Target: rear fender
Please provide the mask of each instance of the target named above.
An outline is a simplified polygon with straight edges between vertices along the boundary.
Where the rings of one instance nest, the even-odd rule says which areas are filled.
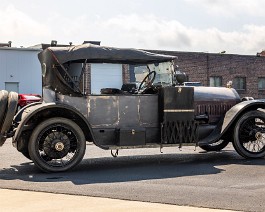
[[[25,106],[20,109],[17,113],[14,118],[14,122],[16,123],[20,122],[22,118],[22,114],[24,113],[25,109],[30,108],[28,107],[32,107],[36,105],[43,104],[42,102],[34,102],[36,103],[32,103]]]
[[[15,118],[18,125],[14,136],[13,137],[13,145],[17,148],[19,145],[20,139],[24,131],[31,131],[41,122],[48,118],[54,117],[56,116],[68,118],[74,121],[80,126],[83,131],[85,135],[87,140],[91,140],[98,146],[104,149],[105,148],[97,144],[95,139],[90,125],[88,121],[79,111],[74,108],[70,106],[65,104],[49,103],[43,103],[41,104],[34,104],[30,106],[19,112]]]
[[[31,129],[32,131],[34,127],[34,126],[31,127],[28,125],[30,121],[34,116],[35,115],[42,111],[43,111],[48,108],[53,107],[57,104],[54,103],[42,103],[38,104],[31,104],[24,107],[20,110],[19,111],[14,118],[14,122],[17,126],[15,133],[13,137],[13,144],[16,144],[16,148],[17,146],[17,142],[18,142],[23,131]],[[37,124],[39,123],[34,123]]]

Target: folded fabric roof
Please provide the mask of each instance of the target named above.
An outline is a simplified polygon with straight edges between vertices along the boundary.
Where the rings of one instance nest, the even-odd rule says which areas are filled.
[[[49,47],[43,51],[38,55],[40,62],[43,63],[46,58],[50,58],[51,53],[59,63],[62,64],[70,61],[75,62],[83,62],[86,60],[91,63],[111,63],[134,64],[145,64],[163,62],[174,60],[177,57],[169,55],[157,54],[141,50],[130,48],[118,48],[101,46],[90,44],[85,44],[81,45],[65,47]]]

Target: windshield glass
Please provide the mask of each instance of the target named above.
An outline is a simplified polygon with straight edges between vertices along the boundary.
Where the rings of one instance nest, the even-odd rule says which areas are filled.
[[[154,84],[171,85],[172,83],[172,74],[174,70],[174,66],[173,66],[172,62],[163,62],[165,63],[153,64],[148,64],[148,69],[149,67],[150,71],[154,71],[156,72],[156,76],[154,82]]]
[[[154,82],[154,84],[169,85],[173,84],[172,83],[172,74],[174,70],[174,67],[172,62],[162,62],[164,63],[153,64],[149,64],[145,66],[136,66],[134,67],[135,81],[137,83],[141,83],[145,76],[147,76],[150,72],[154,71],[156,72],[156,76]]]

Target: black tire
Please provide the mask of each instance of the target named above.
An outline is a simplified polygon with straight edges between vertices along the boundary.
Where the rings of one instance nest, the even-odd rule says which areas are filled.
[[[220,151],[226,147],[229,143],[229,140],[220,140],[214,143],[200,146],[200,148],[206,151]]]
[[[36,166],[42,170],[46,172],[62,172],[71,169],[80,163],[84,156],[86,147],[86,142],[84,134],[80,127],[74,122],[65,118],[57,117],[48,119],[39,124],[34,130],[30,138],[29,145],[29,153],[30,157]]]
[[[26,146],[21,149],[20,150],[20,151],[23,155],[24,156],[28,159],[32,161],[32,160],[29,153],[28,146],[27,144]]]
[[[0,110],[2,111],[5,106],[6,106],[4,116],[1,112],[0,119],[2,119],[0,126],[0,146],[2,146],[6,140],[7,136],[1,136],[4,135],[11,129],[14,116],[15,116],[17,104],[18,102],[18,94],[15,92],[10,91],[8,95],[7,105],[2,107],[1,108]],[[0,93],[5,94],[8,92],[6,91]],[[3,101],[4,94],[1,98],[2,98]]]
[[[265,155],[265,113],[260,111],[251,111],[246,113],[237,121],[237,122],[234,129],[234,138],[233,145],[235,149],[242,157],[249,158],[263,158]]]
[[[5,90],[1,90],[0,93],[0,131],[1,133],[2,125],[4,121],[6,110],[8,99],[8,92]]]
[[[18,94],[15,92],[10,91],[8,95],[8,100],[7,107],[3,124],[2,123],[1,133],[3,133],[7,132],[10,128],[12,124],[13,119],[16,113],[17,104],[18,102]]]
[[[22,153],[24,156],[30,160],[31,160],[29,153],[28,146],[30,135],[33,133],[30,131],[26,131],[28,132],[25,132],[22,134],[17,142],[17,143],[16,147],[18,151]]]
[[[5,90],[1,90],[0,93],[0,146],[2,146],[6,140],[6,137],[2,135],[2,128],[5,117],[6,111],[8,100],[8,92]]]
[[[28,150],[24,150],[20,152],[24,155],[22,156],[24,156],[28,159],[32,161],[32,160],[29,154]]]

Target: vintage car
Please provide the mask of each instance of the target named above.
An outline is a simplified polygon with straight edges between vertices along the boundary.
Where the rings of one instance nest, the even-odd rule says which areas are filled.
[[[18,94],[18,109],[20,109],[29,104],[34,102],[38,102],[41,101],[41,96],[37,94]]]
[[[242,101],[236,91],[232,88],[219,87],[185,86],[181,85],[181,77],[176,76],[174,69],[175,56],[157,54],[135,49],[123,49],[86,44],[77,46],[61,47],[50,47],[41,52],[38,56],[42,67],[43,101],[30,104],[24,107],[16,115],[17,94],[13,92],[0,91],[0,145],[2,145],[8,137],[12,137],[14,147],[26,157],[33,161],[37,167],[46,172],[59,172],[68,170],[79,164],[85,154],[86,142],[91,142],[100,148],[111,151],[113,156],[117,156],[118,150],[126,148],[171,147],[176,146],[180,148],[185,145],[191,145],[198,146],[207,151],[220,151],[231,141],[237,153],[246,158],[261,158],[265,156],[265,130],[264,126],[265,118],[265,102],[261,100]],[[116,88],[102,87],[100,94],[90,94],[84,91],[82,78],[89,64],[94,63],[123,64],[123,86]],[[75,67],[79,64],[80,69],[74,71],[80,77],[73,79],[71,67]],[[130,66],[143,68],[129,69]]]

